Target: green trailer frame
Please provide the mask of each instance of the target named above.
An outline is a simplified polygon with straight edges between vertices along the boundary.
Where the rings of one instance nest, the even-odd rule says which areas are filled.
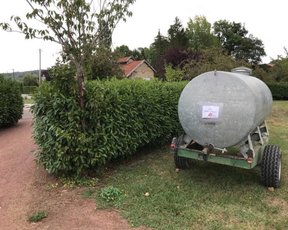
[[[268,145],[269,137],[269,133],[266,121],[265,121],[248,135],[246,140],[242,141],[239,145],[226,149],[227,148],[221,149],[209,144],[202,146],[193,140],[190,140],[185,134],[178,137],[179,138],[173,137],[171,145],[171,151],[174,155],[175,167],[182,169],[190,168],[193,162],[190,160],[195,160],[208,162],[246,169],[260,168],[261,172],[261,180],[262,184],[268,187],[280,187],[281,171],[281,152],[279,147],[274,145]]]
[[[209,162],[225,165],[241,168],[248,169],[252,169],[260,165],[261,159],[264,149],[266,145],[263,146],[258,146],[254,148],[256,152],[255,156],[252,160],[247,158],[246,160],[244,157],[235,156],[235,153],[232,153],[228,152],[224,155],[225,154],[216,154],[214,153],[206,154],[201,151],[193,149],[184,148],[178,147],[177,152],[178,157],[184,158]]]

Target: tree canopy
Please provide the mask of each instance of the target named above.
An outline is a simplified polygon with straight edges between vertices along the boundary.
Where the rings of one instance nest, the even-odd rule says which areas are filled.
[[[68,62],[75,68],[76,72],[75,80],[77,87],[76,92],[76,97],[81,108],[84,109],[85,104],[84,99],[85,90],[84,73],[85,60],[89,59],[99,46],[106,46],[110,44],[112,32],[120,20],[124,20],[128,17],[132,15],[128,8],[136,0],[109,0],[103,1],[99,0],[95,1],[77,0],[26,0],[32,10],[26,14],[26,19],[40,22],[40,29],[29,25],[18,16],[12,16],[11,19],[16,24],[16,29],[8,23],[0,23],[0,27],[5,30],[10,32],[17,31],[23,33],[26,39],[38,38],[55,42],[61,45],[62,49],[62,56],[64,61]],[[82,129],[85,129],[85,124],[82,122]]]
[[[170,27],[168,30],[168,35],[169,45],[170,47],[183,48],[188,46],[188,38],[184,28],[183,27],[181,22],[178,17],[176,17],[174,23],[175,24],[170,25]]]
[[[197,71],[192,70],[192,67],[202,69],[215,68],[225,70],[230,70],[241,64],[250,67],[255,66],[261,62],[261,57],[265,56],[264,46],[261,40],[248,33],[248,31],[241,23],[231,22],[224,20],[220,20],[214,23],[213,27],[204,16],[197,16],[193,19],[188,20],[186,30],[177,16],[174,22],[169,28],[167,32],[167,37],[158,32],[153,42],[150,46],[150,61],[157,71],[157,75],[161,78],[164,78],[165,66],[170,65],[165,69],[171,71],[171,67],[176,71],[178,67],[186,72],[185,76],[193,77],[193,74],[188,73],[188,69],[192,73]]]
[[[270,79],[272,79],[279,82],[284,82],[282,81],[288,82],[288,51],[284,46],[285,55],[284,57],[279,55],[277,59],[272,61],[272,66],[273,68],[269,71],[270,73]]]
[[[220,47],[218,40],[214,35],[212,29],[211,23],[207,21],[206,17],[202,16],[196,16],[193,20],[189,19],[187,26],[186,33],[189,40],[189,47],[196,51],[200,51],[209,48],[216,47]]]
[[[226,20],[221,20],[214,23],[214,33],[218,38],[222,47],[224,48],[226,52],[237,60],[244,60],[249,63],[253,65],[259,64],[261,61],[261,57],[266,55],[262,41],[250,34],[248,36],[248,30],[240,23],[233,22],[229,22]]]
[[[148,47],[142,47],[132,50],[126,45],[118,47],[112,52],[111,48],[113,31],[119,21],[124,20],[133,14],[129,11],[129,7],[136,0],[92,0],[88,2],[88,0],[26,0],[32,10],[26,14],[27,22],[16,16],[12,16],[14,27],[7,23],[0,23],[0,27],[7,31],[19,31],[24,34],[26,39],[37,38],[53,41],[61,45],[63,61],[70,64],[75,71],[75,79],[78,86],[79,100],[80,106],[84,106],[83,96],[85,91],[84,82],[84,76],[87,72],[90,77],[92,68],[98,73],[93,76],[115,73],[115,60],[121,56],[132,56],[136,59],[147,59],[157,71],[157,76],[164,79],[165,67],[184,70],[191,69],[196,62],[200,63],[207,62],[204,69],[211,67],[225,67],[242,64],[259,70],[262,76],[265,71],[260,70],[257,66],[261,63],[261,59],[265,54],[264,45],[262,41],[253,35],[240,23],[220,20],[211,25],[205,16],[197,16],[193,19],[190,19],[185,27],[177,16],[165,34],[158,31],[152,44]],[[278,70],[272,79],[286,79],[286,58],[279,58],[273,61]],[[41,29],[28,26],[28,20],[40,21]],[[221,55],[216,57],[212,55]]]

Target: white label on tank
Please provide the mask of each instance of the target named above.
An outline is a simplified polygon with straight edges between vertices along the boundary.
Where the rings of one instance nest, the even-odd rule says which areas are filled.
[[[204,105],[203,107],[202,105],[202,118],[205,119],[213,119],[217,118],[215,119],[219,118],[219,106],[208,106]]]

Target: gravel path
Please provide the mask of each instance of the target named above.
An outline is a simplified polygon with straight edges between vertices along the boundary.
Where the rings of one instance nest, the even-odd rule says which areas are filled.
[[[131,229],[126,221],[116,211],[98,210],[96,207],[95,201],[83,198],[81,189],[72,189],[57,188],[49,189],[49,185],[56,182],[55,178],[49,175],[39,166],[34,161],[33,153],[37,148],[32,137],[32,114],[25,108],[23,117],[15,127],[0,130],[0,229],[6,230],[41,229],[61,230],[64,229],[74,230],[78,229],[89,230],[95,229],[120,230]],[[27,221],[29,215],[40,210],[44,210],[48,213],[48,217],[36,224],[32,224]]]

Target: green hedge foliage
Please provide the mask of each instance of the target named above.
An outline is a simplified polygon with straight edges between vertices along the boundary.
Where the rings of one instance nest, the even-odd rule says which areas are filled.
[[[16,124],[21,117],[22,117],[23,109],[23,100],[21,96],[20,84],[14,81],[2,78],[0,78],[0,128],[10,126]]]
[[[288,82],[284,82],[278,83],[275,82],[271,83],[267,83],[267,85],[270,89],[273,97],[273,99],[278,100],[287,100],[288,98]]]
[[[86,83],[86,108],[84,112],[79,109],[78,104],[73,97],[61,93],[55,86],[46,84],[42,85],[35,96],[35,105],[33,111],[35,116],[34,131],[34,135],[37,143],[42,150],[37,157],[40,163],[42,163],[49,172],[55,174],[81,174],[87,170],[92,169],[96,169],[112,159],[123,157],[133,154],[139,147],[154,143],[162,143],[170,139],[173,133],[178,132],[180,129],[177,113],[177,109],[178,99],[182,90],[187,82],[173,83],[163,83],[156,81],[111,80],[103,82],[97,81]],[[85,131],[81,131],[81,118],[85,120]]]

